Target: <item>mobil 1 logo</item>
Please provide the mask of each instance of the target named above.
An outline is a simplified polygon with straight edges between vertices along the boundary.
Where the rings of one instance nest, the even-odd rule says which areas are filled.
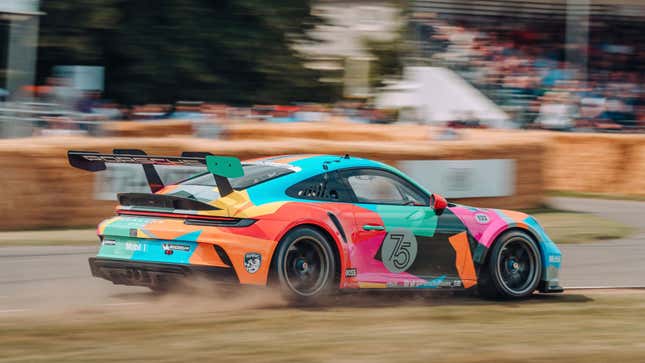
[[[383,242],[381,250],[381,259],[386,267],[390,272],[397,273],[404,272],[410,268],[417,256],[417,241],[412,231],[405,229],[392,229],[386,236]]]

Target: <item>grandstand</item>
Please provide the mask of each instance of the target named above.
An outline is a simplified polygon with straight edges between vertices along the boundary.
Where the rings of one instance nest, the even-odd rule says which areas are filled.
[[[532,0],[528,1],[508,0],[415,0],[412,5],[410,21],[411,37],[416,46],[415,58],[418,62],[449,67],[455,70],[485,93],[523,124],[532,124],[545,112],[557,112],[556,118],[576,119],[579,123],[612,125],[621,129],[641,126],[645,120],[645,112],[642,85],[645,81],[645,2],[633,0],[604,1],[576,0]],[[541,107],[550,101],[564,107]]]

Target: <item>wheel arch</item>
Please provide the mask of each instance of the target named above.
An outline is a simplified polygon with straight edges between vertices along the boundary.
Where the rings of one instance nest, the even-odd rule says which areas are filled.
[[[502,297],[507,298],[522,298],[531,294],[536,290],[540,289],[540,285],[544,279],[545,274],[544,261],[544,252],[540,246],[543,242],[539,237],[537,232],[520,225],[514,225],[501,229],[495,236],[491,243],[485,251],[485,254],[481,260],[482,261],[478,266],[477,274],[478,280],[478,291],[482,296],[496,298]],[[499,281],[500,277],[495,277],[491,267],[491,259],[495,255],[491,252],[501,243],[505,240],[504,236],[514,232],[519,232],[527,236],[532,241],[537,252],[538,264],[535,268],[539,268],[539,272],[532,276],[537,276],[536,280],[531,280],[532,288],[527,287],[523,290],[517,291],[513,291],[508,286],[502,287]]]
[[[283,241],[285,236],[292,231],[301,228],[310,228],[316,230],[332,242],[330,245],[334,253],[334,257],[336,264],[336,279],[338,284],[342,284],[343,276],[344,254],[340,252],[344,250],[340,240],[330,230],[331,227],[309,221],[290,226],[284,230],[277,240],[278,241],[272,253],[268,279],[267,282],[270,283],[275,276],[275,268],[276,254],[278,250],[277,246]]]
[[[481,262],[478,267],[478,276],[480,271],[487,263],[490,257],[490,252],[495,244],[499,242],[501,236],[505,234],[510,232],[517,231],[525,233],[531,237],[538,245],[538,250],[542,261],[544,258],[542,250],[539,246],[541,241],[537,233],[529,228],[521,226],[515,225],[507,228],[501,229],[496,233],[492,239],[493,242],[486,249],[481,259]]]

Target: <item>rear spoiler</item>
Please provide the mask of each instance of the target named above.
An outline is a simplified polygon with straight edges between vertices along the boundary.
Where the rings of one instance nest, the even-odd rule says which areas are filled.
[[[243,170],[240,160],[234,157],[216,156],[206,152],[183,152],[181,156],[155,156],[147,155],[144,151],[136,149],[114,149],[112,154],[102,154],[98,152],[86,151],[68,151],[68,159],[71,166],[93,172],[101,171],[106,169],[106,164],[112,163],[119,164],[142,164],[151,191],[154,193],[165,187],[154,165],[205,167],[213,174],[221,196],[226,196],[234,191],[228,179],[243,176]]]

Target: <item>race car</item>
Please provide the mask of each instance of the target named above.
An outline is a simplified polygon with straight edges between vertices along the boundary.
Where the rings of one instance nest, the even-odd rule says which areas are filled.
[[[561,261],[561,252],[533,217],[514,211],[471,207],[447,202],[441,195],[429,191],[397,169],[383,163],[358,157],[322,155],[282,155],[244,161],[228,156],[218,156],[203,152],[185,152],[180,156],[150,156],[140,150],[115,149],[112,154],[69,150],[68,157],[71,166],[94,172],[106,169],[106,163],[142,164],[151,193],[119,193],[116,215],[98,224],[100,247],[97,257],[89,259],[92,275],[118,284],[147,286],[154,290],[165,290],[178,280],[197,275],[207,276],[220,282],[274,286],[292,300],[310,301],[328,296],[341,289],[446,289],[478,291],[481,295],[523,299],[538,290],[544,293],[562,292],[558,277]],[[157,165],[195,167],[195,176],[164,186],[157,170]]]

